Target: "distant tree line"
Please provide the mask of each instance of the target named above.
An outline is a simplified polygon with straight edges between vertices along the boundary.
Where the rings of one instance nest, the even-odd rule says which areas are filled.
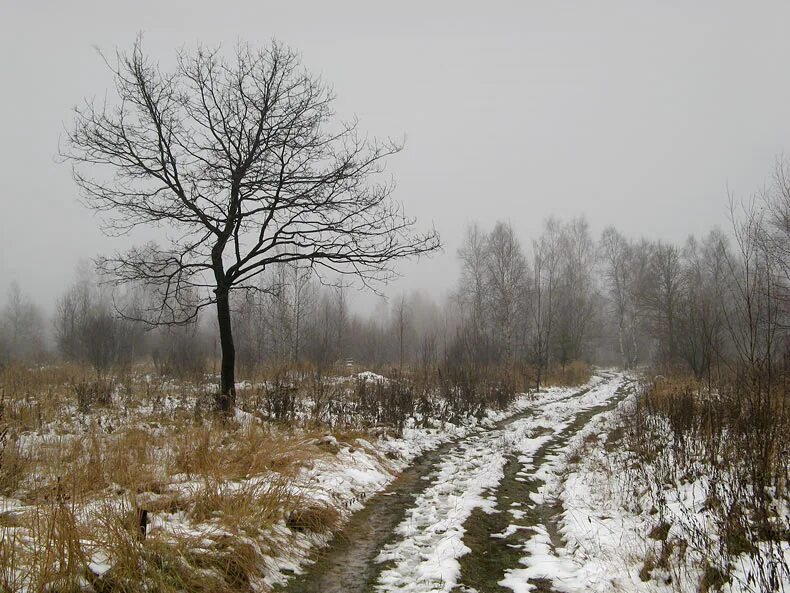
[[[457,288],[446,302],[439,304],[417,292],[395,298],[369,316],[350,310],[348,287],[321,284],[309,266],[291,261],[267,270],[250,289],[234,293],[231,306],[240,366],[247,375],[259,366],[310,365],[323,370],[350,362],[370,366],[478,367],[503,366],[539,384],[548,369],[578,360],[633,368],[647,363],[662,372],[682,371],[708,381],[724,372],[746,367],[764,373],[781,367],[787,356],[788,300],[790,292],[790,186],[787,164],[779,163],[770,187],[745,205],[732,202],[731,231],[714,230],[702,238],[691,237],[682,245],[630,238],[610,226],[595,240],[585,219],[547,220],[538,238],[522,241],[508,223],[498,222],[490,231],[471,225],[458,252],[460,272]],[[151,329],[115,315],[120,298],[125,311],[146,305],[146,286],[111,293],[84,269],[57,302],[52,322],[13,284],[0,315],[0,361],[62,359],[90,365],[100,373],[114,366],[149,359],[164,373],[181,374],[206,371],[218,355],[216,331],[198,318],[183,326]]]

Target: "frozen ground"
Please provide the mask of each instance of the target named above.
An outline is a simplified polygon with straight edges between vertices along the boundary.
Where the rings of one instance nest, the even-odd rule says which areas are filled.
[[[679,591],[705,591],[718,589],[701,585],[705,580],[704,568],[718,555],[713,519],[706,510],[707,476],[701,471],[687,481],[669,484],[658,478],[656,469],[612,440],[624,421],[616,416],[608,416],[591,423],[586,430],[586,444],[579,440],[573,445],[578,449],[575,462],[568,465],[564,473],[555,475],[546,485],[547,491],[558,493],[564,508],[559,524],[565,545],[552,553],[554,560],[547,561],[549,546],[544,536],[533,538],[523,574],[550,578],[558,590],[572,592],[602,592],[607,591],[673,593]],[[722,583],[722,591],[733,593],[790,591],[790,581],[785,574],[784,581],[766,589],[755,576],[761,569],[747,553],[735,559],[730,581]],[[780,549],[768,549],[761,543],[759,554],[762,562],[774,562],[783,554],[785,567],[790,565],[790,540],[779,543]],[[664,498],[668,512],[661,518],[655,508],[656,495]],[[650,483],[645,483],[631,470],[637,461]],[[699,534],[707,532],[703,541],[687,543],[694,530]],[[629,398],[622,404],[629,407],[634,401]]]
[[[533,523],[530,533],[541,530],[530,515],[529,507],[540,504],[543,492],[525,493],[522,502],[503,509],[498,490],[516,483],[524,488],[538,478],[547,482],[562,468],[557,455],[547,456],[552,447],[571,447],[571,436],[585,427],[591,418],[609,409],[626,394],[624,387],[631,381],[622,374],[603,373],[581,388],[551,390],[520,399],[506,412],[490,416],[478,426],[460,427],[452,435],[434,436],[426,449],[446,441],[439,449],[422,456],[402,473],[396,482],[371,500],[359,516],[353,518],[345,536],[330,544],[327,553],[316,557],[316,564],[288,585],[287,590],[295,592],[350,593],[357,591],[407,592],[470,591],[477,590],[464,580],[464,562],[480,554],[465,539],[467,528],[477,520],[477,513],[502,515],[507,527],[500,532],[487,534],[486,538],[511,547],[510,536],[527,528],[523,522],[530,518]],[[500,565],[493,584],[500,590],[502,585],[520,591],[529,590],[531,577],[517,560],[513,566]],[[377,446],[406,451],[404,459],[411,456],[412,443],[425,443],[424,437],[407,433],[402,441],[380,442]],[[513,459],[520,470],[513,473]],[[524,556],[529,556],[529,549],[524,547]],[[402,491],[412,488],[410,496]]]
[[[527,514],[533,521],[523,521],[519,510],[502,534],[524,533],[528,536],[514,545],[521,551],[520,567],[506,570],[506,575],[498,584],[520,593],[538,590],[573,593],[603,592],[637,592],[669,593],[719,590],[704,570],[718,554],[713,519],[706,509],[707,477],[701,470],[687,481],[664,483],[647,460],[638,457],[623,444],[625,424],[635,400],[633,391],[626,390],[627,395],[618,405],[618,413],[603,413],[593,416],[565,440],[543,435],[550,445],[542,450],[539,466],[532,464],[530,458],[535,445],[526,438],[516,442],[525,462],[524,473],[536,488],[530,494]],[[721,584],[721,590],[732,593],[789,591],[790,582],[786,579],[767,588],[755,575],[783,555],[785,567],[790,563],[790,541],[785,541],[776,549],[760,548],[759,561],[745,553],[735,559],[731,577]],[[656,508],[657,497],[662,497],[668,510],[662,517]],[[691,541],[698,534],[707,532],[705,540]],[[554,425],[559,433],[566,429],[560,422]],[[634,472],[635,463],[640,465],[642,472]]]
[[[469,417],[457,423],[436,422],[421,426],[410,420],[399,437],[378,432],[363,439],[359,433],[316,436],[311,446],[328,454],[310,457],[287,484],[304,504],[339,510],[343,531],[335,538],[293,525],[284,517],[261,536],[244,540],[259,550],[261,568],[250,584],[255,591],[285,590],[291,593],[348,593],[373,591],[399,593],[569,592],[650,592],[697,591],[702,577],[701,559],[692,551],[660,561],[663,539],[649,536],[661,522],[651,508],[651,493],[626,469],[634,462],[625,447],[611,439],[620,421],[615,411],[632,405],[635,383],[627,374],[602,371],[582,388],[553,389],[520,397],[508,410],[490,412],[482,419]],[[209,550],[225,538],[244,539],[243,534],[227,531],[216,518],[197,520],[180,508],[153,513],[148,532],[164,539],[190,537],[196,546]],[[673,515],[661,518],[669,524],[668,538],[676,537],[683,521],[703,519],[704,475],[696,480],[667,490]],[[171,475],[164,494],[178,493],[186,501],[198,496],[205,485],[187,475]],[[269,487],[276,476],[262,474],[224,483],[223,488],[230,491]],[[752,566],[745,555],[725,591],[746,592]],[[100,547],[94,547],[88,568],[98,576],[112,570],[112,562]],[[8,517],[25,512],[25,503],[11,498],[0,499],[0,515]],[[234,419],[241,428],[259,426],[259,417],[239,411]],[[22,529],[9,520],[0,528],[6,541]],[[27,436],[22,446],[39,446],[50,435]],[[360,375],[366,382],[385,380],[371,373]],[[790,562],[790,544],[781,551]],[[89,504],[81,513],[93,512]]]
[[[543,396],[532,414],[521,417],[497,429],[470,436],[448,455],[431,476],[431,486],[420,496],[397,529],[397,539],[382,551],[378,560],[388,564],[379,577],[378,586],[379,591],[405,592],[452,591],[461,581],[461,558],[472,551],[464,542],[465,524],[475,508],[487,513],[503,512],[496,505],[495,492],[504,476],[504,467],[509,455],[517,454],[524,470],[514,480],[525,481],[529,475],[550,477],[560,470],[557,463],[533,464],[533,457],[541,448],[566,429],[580,412],[601,406],[613,399],[625,380],[622,375],[611,375],[594,381],[589,390],[576,397],[556,397],[556,393]],[[518,591],[529,590],[530,573],[522,570],[506,572],[503,566],[502,584]],[[506,511],[515,519],[523,519],[525,510],[515,507]],[[525,526],[514,523],[504,533],[490,535],[506,537]]]

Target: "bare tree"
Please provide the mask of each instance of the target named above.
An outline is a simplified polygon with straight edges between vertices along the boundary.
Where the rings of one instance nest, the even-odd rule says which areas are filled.
[[[742,213],[737,213],[735,203],[731,200],[731,215],[735,242],[734,253],[726,253],[727,259],[728,292],[723,305],[724,324],[732,345],[739,368],[745,371],[746,386],[749,392],[761,397],[765,386],[771,384],[779,338],[781,303],[777,297],[777,276],[775,266],[775,255],[767,249],[765,212],[750,203],[744,207]]]
[[[0,334],[4,334],[5,350],[5,358],[27,360],[38,358],[44,353],[45,345],[43,323],[43,316],[38,306],[34,303],[23,293],[16,282],[12,282],[8,292],[7,300],[0,316]]]
[[[56,304],[54,321],[55,337],[57,345],[61,355],[68,360],[78,361],[84,359],[84,343],[82,337],[82,330],[91,308],[92,303],[91,288],[88,278],[84,275],[80,275],[73,285],[63,294]]]
[[[8,337],[4,328],[0,324],[0,371],[8,364],[11,358],[11,346],[10,341]]]
[[[343,283],[335,287],[335,301],[336,307],[335,328],[335,338],[337,346],[337,356],[340,358],[346,357],[347,353],[349,338],[348,339],[350,317],[348,299],[346,287]]]
[[[707,378],[711,383],[711,373],[715,358],[722,349],[721,341],[722,335],[721,297],[725,292],[724,282],[726,269],[726,243],[721,233],[714,231],[701,243],[692,237],[687,242],[682,254],[683,261],[681,303],[679,310],[680,329],[678,343],[680,353],[698,379]]]
[[[54,320],[55,337],[60,354],[68,360],[90,363],[99,376],[103,374],[113,365],[130,361],[139,355],[139,349],[144,336],[140,325],[128,320],[120,319],[114,314],[110,296],[97,285],[96,279],[89,270],[81,268],[74,283],[57,302]]]
[[[525,293],[528,280],[528,265],[520,244],[510,224],[499,221],[494,227],[487,240],[488,257],[486,259],[486,274],[488,301],[492,315],[494,333],[498,338],[505,361],[509,364],[513,364],[516,350],[515,337],[515,330],[523,324],[526,301]]]
[[[589,328],[594,315],[595,292],[596,288],[592,276],[595,258],[594,244],[590,236],[587,221],[582,218],[576,218],[562,226],[560,237],[560,267],[559,284],[556,292],[557,296],[554,341],[554,349],[557,360],[564,366],[568,363],[582,358],[589,336]]]
[[[468,350],[467,356],[481,362],[492,354],[488,350],[489,341],[486,332],[486,311],[485,304],[488,292],[486,273],[488,262],[488,239],[485,233],[475,224],[468,227],[462,246],[458,249],[458,256],[461,262],[461,276],[456,297],[468,324],[465,334]]]
[[[397,302],[395,310],[395,324],[397,329],[399,349],[398,359],[400,372],[403,372],[404,354],[404,334],[409,323],[409,312],[405,294],[401,294],[401,295]]]
[[[315,299],[314,287],[311,282],[312,274],[309,266],[301,265],[297,262],[287,264],[290,272],[291,303],[293,323],[293,344],[292,357],[294,364],[300,361],[301,352],[300,348],[307,319],[311,312]]]
[[[457,332],[454,350],[464,361],[483,365],[496,361],[512,365],[515,361],[517,344],[516,337],[524,338],[528,265],[520,244],[511,226],[507,223],[499,221],[490,233],[483,233],[477,225],[470,226],[458,254],[462,268],[459,286],[455,296],[463,317]]]
[[[530,307],[533,330],[532,344],[530,350],[532,359],[536,367],[536,388],[539,390],[543,371],[548,368],[550,352],[549,346],[553,336],[552,332],[555,315],[554,303],[560,260],[560,225],[555,219],[549,219],[545,222],[543,232],[537,241],[533,242],[534,265]]]
[[[233,304],[233,315],[234,341],[236,348],[237,362],[250,373],[265,359],[269,326],[266,314],[266,304],[270,295],[265,289],[265,278],[262,274],[258,279],[259,290],[244,291]]]
[[[637,314],[634,296],[634,250],[628,241],[614,227],[608,227],[603,232],[600,243],[600,256],[603,261],[604,271],[604,277],[612,306],[612,310],[617,328],[617,341],[622,364],[626,368],[632,368],[636,365],[638,353],[637,340]]]
[[[384,160],[401,149],[398,144],[369,141],[357,133],[356,122],[342,123],[332,117],[333,94],[324,83],[301,68],[298,53],[276,42],[261,51],[240,44],[231,60],[223,58],[218,50],[197,49],[194,53],[179,52],[174,70],[165,71],[144,55],[139,38],[130,53],[118,52],[114,61],[106,60],[114,76],[117,101],[113,105],[88,101],[78,109],[63,155],[74,163],[74,177],[88,206],[107,213],[107,231],[124,232],[139,226],[167,226],[173,237],[165,247],[152,243],[100,261],[100,266],[119,282],[142,281],[158,290],[158,302],[146,312],[145,321],[156,325],[185,323],[204,307],[215,304],[222,352],[220,389],[216,399],[221,410],[228,411],[235,401],[235,356],[230,307],[230,292],[249,286],[250,280],[268,267],[299,261],[323,274],[353,274],[366,285],[391,278],[393,260],[430,252],[440,247],[437,232],[418,233],[398,202],[392,200],[393,183],[380,181]]]
[[[760,204],[765,210],[763,223],[760,229],[765,251],[771,257],[773,266],[776,271],[776,297],[782,301],[785,315],[781,322],[783,326],[790,327],[789,321],[786,314],[790,311],[790,161],[783,159],[778,159],[775,164],[772,182],[762,193]]]
[[[658,343],[659,357],[665,369],[669,368],[677,362],[678,348],[678,337],[679,308],[681,304],[682,274],[680,251],[676,246],[659,241],[651,247],[650,270],[651,279],[650,286],[644,296],[644,302],[651,315],[655,333]]]

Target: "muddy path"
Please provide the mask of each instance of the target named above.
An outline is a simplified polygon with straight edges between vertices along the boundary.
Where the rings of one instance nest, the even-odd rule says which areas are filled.
[[[630,382],[625,382],[618,389],[614,397],[604,404],[589,408],[577,413],[571,422],[536,451],[527,468],[519,459],[519,454],[510,454],[504,469],[504,476],[496,488],[496,513],[486,513],[479,509],[474,510],[463,526],[466,530],[464,542],[472,551],[460,558],[461,570],[461,583],[452,592],[459,593],[472,589],[478,593],[505,593],[513,590],[499,584],[508,569],[524,568],[521,561],[526,555],[524,548],[528,540],[536,533],[535,528],[540,525],[547,532],[553,549],[564,545],[559,529],[559,522],[563,509],[561,500],[550,499],[538,504],[531,498],[545,482],[534,475],[552,456],[565,448],[572,437],[578,433],[597,415],[613,410],[632,390]],[[530,581],[536,592],[555,593],[550,582],[543,578]]]
[[[375,583],[384,566],[375,560],[382,549],[396,537],[396,529],[414,503],[416,498],[431,484],[431,475],[447,454],[473,435],[502,429],[515,421],[529,417],[540,411],[541,404],[535,404],[489,427],[480,429],[464,437],[457,438],[421,455],[390,484],[385,490],[369,499],[363,508],[352,516],[342,531],[335,535],[327,547],[318,550],[312,555],[304,573],[291,578],[286,586],[275,589],[286,593],[367,593],[375,590]],[[580,397],[590,391],[589,387],[551,401],[555,403]],[[509,462],[505,472],[514,470]],[[509,489],[511,480],[505,480],[505,487]],[[518,558],[507,562],[508,567]],[[604,376],[604,381],[609,381],[610,377]]]

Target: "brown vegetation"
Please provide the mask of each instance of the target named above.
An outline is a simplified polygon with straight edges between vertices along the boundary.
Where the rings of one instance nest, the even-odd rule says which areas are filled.
[[[0,588],[5,591],[77,590],[88,583],[97,591],[137,591],[143,581],[153,591],[250,591],[264,573],[263,558],[289,552],[293,541],[282,538],[281,527],[308,537],[332,532],[340,526],[344,510],[304,495],[301,470],[321,460],[331,465],[337,453],[384,432],[398,433],[409,417],[421,421],[450,420],[508,404],[527,381],[512,379],[501,368],[432,370],[425,368],[391,371],[390,376],[326,377],[307,365],[258,371],[256,380],[239,389],[237,416],[229,418],[213,413],[210,384],[163,378],[144,365],[98,374],[94,369],[76,364],[34,367],[12,364],[0,370],[0,495],[4,496],[0,513]],[[590,368],[572,363],[556,381],[586,380]],[[146,520],[141,527],[141,512],[146,510]]]
[[[332,454],[317,444],[325,430],[268,424],[251,414],[234,421],[201,412],[201,385],[145,379],[142,370],[112,379],[97,379],[92,370],[69,365],[31,369],[13,364],[0,371],[1,415],[0,422],[0,494],[11,497],[0,515],[0,590],[9,591],[76,590],[89,582],[97,591],[136,591],[144,581],[155,591],[246,591],[261,572],[261,557],[277,553],[279,544],[271,526],[296,521],[300,531],[326,532],[338,526],[338,511],[312,503],[306,504],[296,477],[304,466],[324,457],[331,462]],[[148,525],[143,538],[136,510],[148,511]],[[113,566],[106,574],[94,565],[98,554]]]
[[[636,459],[630,470],[650,491],[660,526],[666,527],[670,517],[682,535],[680,540],[665,543],[666,547],[681,544],[705,559],[706,568],[701,590],[709,590],[730,580],[742,554],[748,555],[752,564],[746,575],[755,590],[777,590],[782,579],[790,577],[790,568],[783,559],[782,547],[790,535],[788,479],[790,464],[787,448],[790,437],[790,393],[783,381],[774,383],[769,390],[765,382],[745,382],[736,376],[723,379],[721,385],[712,387],[689,376],[677,376],[646,382],[635,409],[627,421],[625,443]],[[704,493],[704,505],[700,510],[677,493],[692,483]]]

